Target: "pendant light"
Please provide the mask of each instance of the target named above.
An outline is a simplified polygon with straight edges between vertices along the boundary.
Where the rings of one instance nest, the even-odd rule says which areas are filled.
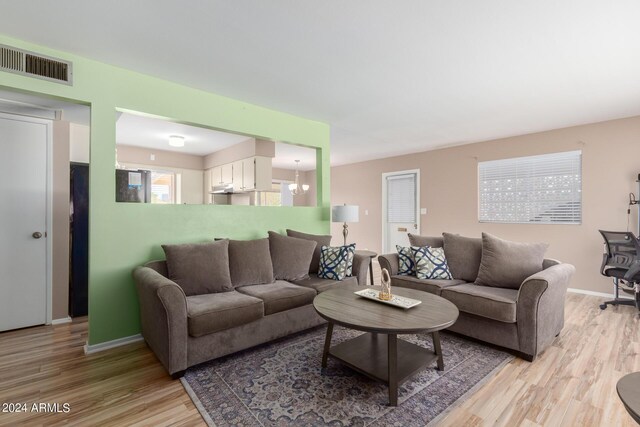
[[[298,195],[305,194],[309,190],[310,186],[306,184],[300,184],[299,179],[299,164],[300,160],[295,160],[296,164],[295,177],[294,183],[289,184],[288,187],[292,195]]]

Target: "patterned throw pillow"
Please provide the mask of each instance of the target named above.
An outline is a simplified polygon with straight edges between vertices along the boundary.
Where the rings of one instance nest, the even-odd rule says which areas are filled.
[[[418,247],[412,246],[411,249],[415,263],[416,275],[418,279],[452,279],[451,273],[450,273],[443,248],[423,247]]]
[[[353,262],[355,254],[356,244],[354,243],[346,246],[343,246],[348,253],[347,268],[346,277],[351,277],[353,274]]]
[[[415,264],[413,259],[413,255],[410,247],[403,247],[399,245],[396,245],[397,252],[399,257],[399,264],[398,275],[408,275],[415,276],[416,273],[415,268]]]
[[[349,252],[345,246],[337,247],[323,246],[321,247],[318,277],[321,278],[335,280],[342,280],[346,278],[349,258]]]

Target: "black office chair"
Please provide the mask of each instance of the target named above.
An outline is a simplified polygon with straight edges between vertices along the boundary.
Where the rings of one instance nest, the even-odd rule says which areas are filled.
[[[629,305],[634,306],[640,310],[640,242],[632,232],[616,232],[599,230],[605,241],[606,249],[601,267],[601,274],[605,276],[613,278],[614,284],[614,300],[604,302],[600,307],[603,311],[609,305]],[[623,292],[633,295],[633,299],[623,298],[619,298],[619,291],[621,288]]]

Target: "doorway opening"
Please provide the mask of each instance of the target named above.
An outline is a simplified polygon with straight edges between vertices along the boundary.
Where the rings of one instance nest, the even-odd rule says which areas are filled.
[[[56,324],[70,322],[72,317],[88,315],[88,182],[90,107],[44,96],[0,89],[0,149],[3,153],[0,163],[0,191],[3,201],[0,211],[0,265],[4,275],[3,284],[0,288],[0,332],[45,324]],[[74,239],[74,232],[81,228],[77,221],[82,211],[77,202],[83,198],[86,205],[85,232],[84,244]],[[79,164],[85,169],[83,193],[78,190],[74,194],[74,185],[80,181]],[[73,260],[79,253],[84,261]],[[84,308],[78,309],[79,300]]]

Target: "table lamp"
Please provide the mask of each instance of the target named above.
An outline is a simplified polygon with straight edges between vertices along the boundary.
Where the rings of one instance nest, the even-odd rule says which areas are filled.
[[[355,223],[359,222],[359,207],[356,205],[345,205],[341,205],[333,206],[332,211],[332,222],[343,222],[343,229],[344,245],[346,245],[347,235],[348,237],[348,227],[347,223]]]

